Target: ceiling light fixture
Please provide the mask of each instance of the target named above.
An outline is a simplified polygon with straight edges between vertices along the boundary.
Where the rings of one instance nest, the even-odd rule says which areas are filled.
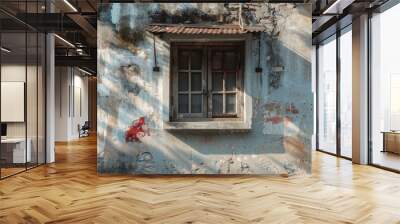
[[[56,34],[53,35],[58,38],[58,39],[62,41],[66,44],[73,48],[75,48],[75,45],[65,39],[60,36]]]
[[[354,2],[354,0],[337,0],[326,9],[324,11],[322,14],[327,15],[331,14],[334,15],[342,14],[344,9],[346,8]]]
[[[4,47],[1,47],[1,49],[0,47],[1,51],[3,51],[7,53],[10,53],[12,51]]]
[[[68,0],[64,0],[64,3],[68,5],[74,12],[78,12],[78,11]]]

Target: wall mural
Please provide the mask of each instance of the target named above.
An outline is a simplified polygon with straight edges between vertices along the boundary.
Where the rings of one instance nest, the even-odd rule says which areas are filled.
[[[311,4],[232,3],[228,4],[212,3],[191,3],[179,4],[157,3],[111,3],[99,5],[98,25],[98,173],[151,174],[253,174],[286,175],[309,173],[311,168],[311,138],[313,131],[313,98],[311,90]],[[245,94],[251,97],[251,131],[171,131],[164,128],[165,117],[169,118],[170,106],[164,95],[170,92],[164,83],[169,83],[171,68],[171,38],[177,37],[181,34],[167,34],[155,35],[147,30],[150,24],[216,25],[220,26],[225,25],[255,26],[264,28],[261,33],[246,33],[246,53],[244,73],[245,79]],[[203,40],[209,39],[227,38],[221,35],[209,34],[201,36]],[[199,34],[184,34],[191,40],[195,41]],[[254,70],[258,67],[262,68],[261,73]]]

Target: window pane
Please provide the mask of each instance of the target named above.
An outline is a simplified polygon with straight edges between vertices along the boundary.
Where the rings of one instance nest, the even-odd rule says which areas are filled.
[[[318,107],[319,120],[318,124],[319,136],[318,134],[319,149],[336,154],[336,43],[335,39],[325,44],[320,46],[318,50],[319,52],[319,59],[318,57],[319,69],[318,73],[319,77],[318,84],[318,89],[319,93],[318,96],[319,100]]]
[[[178,90],[181,91],[188,91],[188,81],[189,81],[188,77],[188,73],[186,72],[181,72],[179,73],[178,84]]]
[[[370,106],[371,121],[370,128],[372,144],[372,163],[400,171],[400,154],[398,154],[400,149],[400,108],[399,104],[400,100],[400,64],[399,58],[400,46],[399,42],[400,38],[400,32],[396,28],[400,20],[400,3],[381,13],[374,14],[371,20],[372,31],[371,34],[372,64]],[[385,134],[381,132],[389,132]],[[390,132],[395,131],[395,133]]]
[[[226,76],[225,89],[228,91],[235,91],[236,89],[236,73],[234,72],[228,72],[227,74],[226,72]]]
[[[236,94],[227,94],[226,97],[226,113],[236,113]]]
[[[340,149],[341,151],[341,155],[351,158],[352,156],[352,35],[351,30],[342,35],[340,38],[340,66],[341,70],[340,87],[340,104],[341,140],[341,145]]]
[[[178,101],[178,112],[181,113],[188,113],[188,94],[179,94]]]
[[[212,108],[213,114],[222,114],[223,112],[223,95],[221,94],[213,94],[212,99]]]
[[[189,62],[190,52],[186,51],[180,51],[178,57],[178,68],[181,69],[188,70],[189,68]]]
[[[222,91],[223,89],[223,73],[221,72],[214,72],[212,75],[212,90],[215,91]]]
[[[191,97],[191,113],[201,113],[202,111],[202,95],[200,94],[192,94]]]
[[[213,64],[212,69],[217,70],[223,69],[222,68],[222,52],[213,52],[212,63]]]
[[[230,52],[225,52],[224,59],[224,70],[235,70],[237,67],[237,56],[236,52],[232,52],[232,51]]]
[[[192,51],[191,60],[191,70],[200,70],[202,67],[202,51]]]
[[[191,91],[201,91],[202,89],[202,74],[199,72],[192,72],[191,75]]]

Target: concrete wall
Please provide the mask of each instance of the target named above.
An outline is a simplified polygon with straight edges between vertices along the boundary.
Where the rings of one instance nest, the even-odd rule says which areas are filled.
[[[81,72],[78,69],[70,67],[56,67],[55,76],[55,141],[67,141],[79,138],[78,137],[78,124],[83,125],[88,119],[88,78]]]
[[[261,50],[259,55],[258,38],[251,34],[222,36],[216,35],[200,36],[164,35],[156,39],[157,56],[159,61],[160,72],[153,72],[153,35],[145,31],[146,25],[154,21],[154,17],[162,15],[166,21],[190,21],[197,24],[213,24],[222,16],[227,24],[239,24],[239,4],[120,4],[115,3],[101,6],[99,11],[98,34],[98,172],[103,173],[155,174],[289,174],[311,172],[311,142],[313,131],[313,101],[311,71],[311,4],[243,4],[241,17],[247,25],[263,25],[266,31],[261,34]],[[203,40],[223,41],[242,37],[246,42],[245,51],[244,92],[247,98],[251,122],[251,129],[244,132],[237,132],[220,130],[198,132],[165,130],[169,119],[170,42],[181,38],[189,38],[194,41],[199,38]],[[144,117],[151,134],[142,138],[137,142],[126,142],[124,136],[130,124],[139,117]],[[259,56],[263,70],[262,74],[255,74]]]

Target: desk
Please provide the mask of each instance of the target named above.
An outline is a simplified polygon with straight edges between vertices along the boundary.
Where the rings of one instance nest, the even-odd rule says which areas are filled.
[[[400,131],[388,131],[386,132],[382,132],[383,134],[383,151],[381,152],[390,152],[398,154],[400,154]]]
[[[2,150],[1,155],[2,153],[2,159],[6,159],[6,163],[11,163],[18,164],[22,163],[31,162],[31,145],[32,143],[30,138],[27,139],[27,143],[28,143],[26,148],[27,150],[25,152],[25,138],[4,138],[6,139],[1,139]]]

